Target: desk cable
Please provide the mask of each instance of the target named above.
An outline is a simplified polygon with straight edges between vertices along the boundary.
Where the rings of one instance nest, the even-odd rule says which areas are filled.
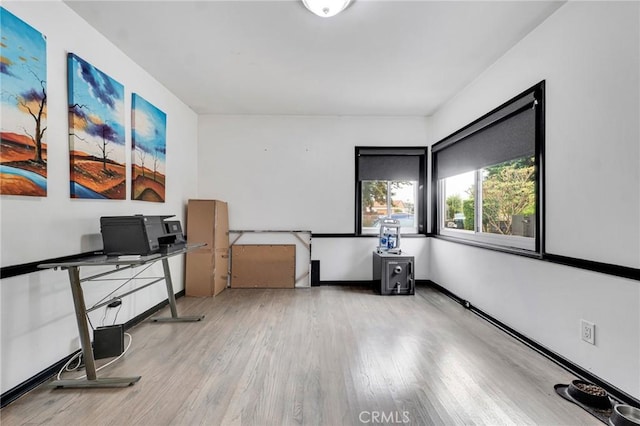
[[[82,351],[80,351],[70,358],[60,370],[57,375],[57,380],[61,380],[61,376],[64,371],[73,371],[79,368],[81,364]],[[123,334],[129,337],[129,341],[126,347],[122,353],[118,356],[112,360],[96,369],[96,373],[97,372],[107,367],[122,358],[127,352],[131,345],[132,341],[132,337],[128,332]],[[77,360],[77,363],[75,367],[70,369],[68,368],[74,360]],[[75,380],[79,380],[85,378],[86,374],[79,377],[76,377]]]
[[[77,370],[81,367],[82,363],[82,351],[78,351],[77,353],[70,358],[60,370],[57,376],[57,380],[61,380],[61,375],[64,371],[71,372]],[[106,367],[117,361],[126,354],[132,343],[132,337],[128,332],[123,334],[129,337],[129,341],[126,347],[122,353],[114,359],[110,361],[104,365],[96,369],[96,373],[97,372]],[[122,306],[121,299],[115,298],[114,300],[120,301],[113,324],[115,325],[116,320]],[[88,314],[87,313],[86,317],[93,331],[95,329]],[[104,325],[104,321],[106,317],[108,309],[105,309],[105,313],[102,320],[102,325]],[[73,361],[77,361],[74,367],[69,367]],[[75,378],[77,380],[82,379],[87,376],[85,375]]]

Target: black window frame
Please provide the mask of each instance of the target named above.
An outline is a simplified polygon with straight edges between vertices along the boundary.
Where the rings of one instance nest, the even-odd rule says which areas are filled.
[[[427,190],[428,147],[424,146],[402,146],[398,147],[394,146],[355,146],[355,219],[354,234],[357,236],[363,236],[372,237],[378,235],[362,233],[362,186],[360,178],[360,158],[363,156],[414,156],[418,157],[418,184],[416,205],[417,209],[417,233],[408,235],[427,235],[428,231],[426,220],[427,220],[428,197]]]
[[[431,236],[452,241],[454,242],[533,257],[541,258],[545,252],[545,230],[544,226],[545,218],[545,116],[545,81],[543,80],[497,107],[481,117],[439,141],[431,146]],[[532,95],[534,100],[535,116],[534,153],[536,169],[535,180],[536,228],[534,250],[519,249],[503,245],[490,244],[483,242],[441,235],[440,230],[438,177],[438,152],[463,140],[468,137],[490,128],[513,112],[514,106]]]

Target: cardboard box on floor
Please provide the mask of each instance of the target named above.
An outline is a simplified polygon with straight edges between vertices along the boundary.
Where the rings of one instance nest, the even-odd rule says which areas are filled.
[[[208,245],[200,249],[187,253],[186,258],[185,291],[186,296],[215,296],[227,287],[229,254],[228,206],[226,202],[215,200],[188,200],[186,232],[188,243],[204,242]]]
[[[231,278],[230,283],[232,288],[295,288],[295,245],[234,245],[232,249],[231,264]]]

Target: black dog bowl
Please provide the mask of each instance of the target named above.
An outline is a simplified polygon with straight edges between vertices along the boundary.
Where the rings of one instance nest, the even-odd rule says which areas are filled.
[[[567,389],[567,393],[575,400],[587,406],[600,409],[611,409],[611,402],[606,391],[602,388],[596,385],[580,380],[573,380]]]
[[[617,404],[614,408],[609,420],[610,425],[615,426],[636,426],[640,425],[640,409],[634,407],[629,405]]]

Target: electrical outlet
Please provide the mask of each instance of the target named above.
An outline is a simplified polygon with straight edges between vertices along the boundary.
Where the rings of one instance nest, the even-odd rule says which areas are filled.
[[[595,346],[595,324],[591,322],[582,319],[580,324],[581,324],[580,334],[582,340]]]

